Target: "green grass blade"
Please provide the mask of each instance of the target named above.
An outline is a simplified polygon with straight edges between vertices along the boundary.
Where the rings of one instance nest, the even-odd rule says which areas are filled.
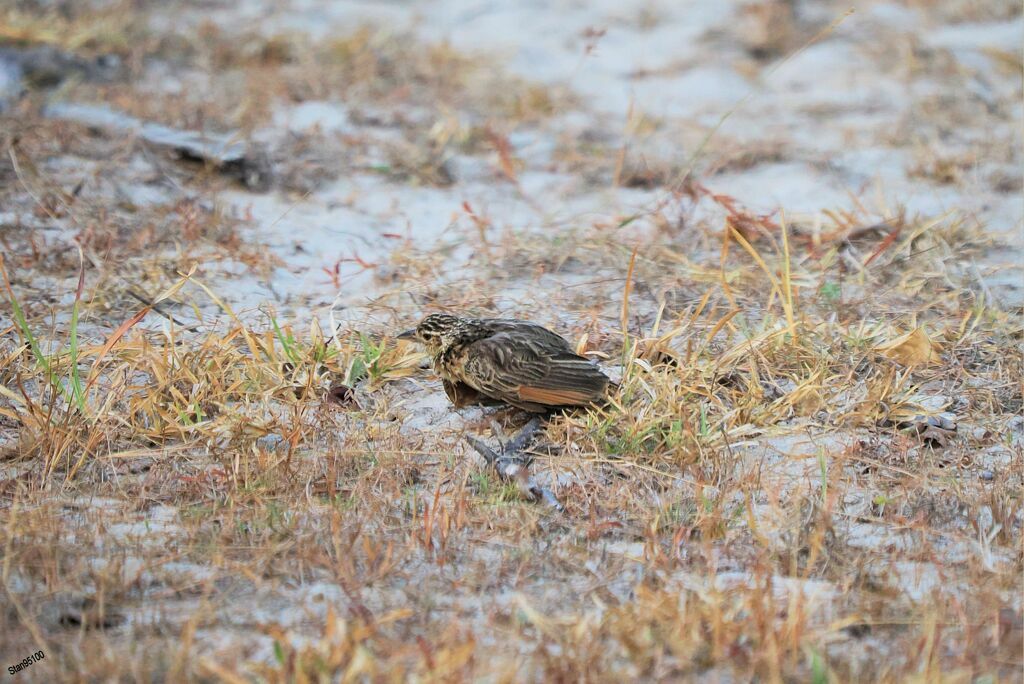
[[[12,306],[15,320],[23,337],[28,343],[38,365],[42,367],[46,370],[47,376],[52,378],[52,370],[49,361],[42,351],[37,338],[33,335],[18,301],[12,292],[10,295],[10,299]]]
[[[84,391],[78,367],[78,336],[77,332],[79,317],[80,303],[77,298],[73,306],[70,333],[70,371],[72,392],[74,400],[80,411],[84,414],[86,409]]]
[[[299,358],[297,353],[294,348],[293,340],[289,336],[285,336],[273,315],[267,314],[272,324],[276,337],[280,343],[286,355],[293,365],[297,367],[299,364]]]

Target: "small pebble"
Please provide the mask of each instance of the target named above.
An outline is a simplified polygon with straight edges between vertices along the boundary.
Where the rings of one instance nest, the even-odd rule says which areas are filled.
[[[994,473],[990,470],[986,469],[979,472],[979,478],[984,481],[992,481],[994,478]]]
[[[256,444],[257,448],[270,452],[275,452],[284,445],[284,438],[276,434],[268,434],[257,439]]]

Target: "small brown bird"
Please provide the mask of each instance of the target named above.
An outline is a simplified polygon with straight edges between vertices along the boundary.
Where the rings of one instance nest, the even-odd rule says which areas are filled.
[[[557,334],[535,323],[511,319],[474,319],[445,314],[431,314],[424,318],[415,329],[401,333],[397,338],[417,341],[424,345],[432,357],[435,370],[441,376],[446,394],[456,407],[477,403],[506,403],[529,412],[543,413],[555,408],[588,405],[603,397],[610,380],[594,363],[576,354],[568,342]]]

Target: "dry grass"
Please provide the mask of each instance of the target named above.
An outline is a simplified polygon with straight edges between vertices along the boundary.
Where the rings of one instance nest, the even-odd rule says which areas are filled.
[[[743,247],[737,232],[705,291],[684,305],[654,307],[667,265],[690,261],[664,244],[649,245],[635,267],[628,337],[599,309],[586,347],[622,364],[623,383],[609,407],[554,419],[539,459],[540,473],[561,473],[565,516],[543,514],[454,452],[458,435],[400,429],[412,417],[403,405],[420,358],[384,338],[302,332],[280,322],[161,333],[134,330],[69,352],[67,323],[57,328],[64,347],[38,362],[25,335],[8,332],[0,373],[6,387],[3,418],[19,435],[8,456],[5,583],[16,612],[7,616],[23,650],[38,633],[54,667],[87,678],[134,670],[147,676],[225,676],[236,669],[270,680],[337,674],[552,677],[603,671],[609,677],[708,676],[886,679],[951,670],[1006,675],[1020,664],[997,620],[1019,581],[1021,444],[1004,426],[1020,409],[1021,356],[1012,318],[964,296],[941,265],[943,247],[981,239],[953,218],[896,225],[901,236],[872,260],[885,235],[859,250],[864,271],[845,274],[843,229],[816,246],[810,236],[774,234]],[[340,594],[334,599],[266,619],[231,612],[231,596],[267,592],[283,601],[309,583]],[[613,268],[618,243],[607,239],[569,251],[579,268]],[[955,409],[958,431],[937,439],[914,429],[915,416]],[[118,644],[126,637],[171,645],[163,662],[126,660]],[[357,404],[336,405],[325,392],[331,376],[355,384]],[[193,278],[181,280],[183,301],[214,296]],[[268,660],[249,661],[253,632],[273,646]],[[919,324],[930,342],[884,345]],[[933,587],[916,600],[901,597],[908,584]],[[882,309],[907,313],[876,321],[859,312]],[[64,595],[93,597],[95,616]],[[73,368],[84,385],[81,402],[73,399]],[[175,511],[170,522],[152,522],[160,510]],[[993,482],[978,481],[978,471],[996,469]],[[523,249],[543,249],[534,238],[523,237]]]
[[[524,680],[1016,681],[1020,676],[1024,442],[1021,311],[999,307],[977,262],[1005,246],[970,215],[921,216],[893,207],[864,207],[809,216],[763,215],[712,189],[715,170],[739,171],[789,151],[726,143],[677,196],[648,212],[581,221],[553,230],[503,228],[482,206],[465,203],[436,248],[401,239],[378,265],[373,299],[333,331],[317,316],[235,309],[239,286],[272,276],[283,257],[260,243],[257,225],[215,201],[225,182],[208,172],[152,161],[128,142],[43,119],[27,108],[4,116],[2,300],[0,321],[0,649],[4,667],[39,649],[47,653],[28,678],[161,681]],[[399,135],[346,141],[354,167],[382,152],[389,168],[375,170],[396,185],[444,186],[448,154],[481,155],[499,184],[517,188],[522,168],[499,121],[536,126],[570,99],[515,79],[500,81],[469,56],[370,30],[312,45],[289,36],[226,38],[207,25],[191,44],[165,35],[146,44],[149,57],[178,57],[215,75],[248,74],[237,109],[210,101],[190,114],[138,96],[138,81],[112,83],[104,95],[126,110],[180,125],[200,120],[247,129],[265,123],[276,101],[341,98],[372,119],[373,102],[428,116],[387,122]],[[535,476],[556,491],[566,510],[559,514],[529,503],[483,467],[461,439],[469,431],[489,438],[491,417],[513,429],[515,414],[451,410],[418,352],[392,339],[422,308],[532,317],[565,333],[622,380],[607,406],[553,417],[535,447]],[[605,136],[590,146],[565,142],[554,161],[606,185],[664,186],[690,169],[660,160],[650,181]],[[101,34],[74,22],[49,29],[62,47],[113,45],[75,36]],[[323,136],[277,147],[316,169]],[[90,176],[79,188],[54,160],[70,160]],[[16,24],[39,41],[44,21],[28,13]],[[151,185],[161,190],[154,201],[130,201]],[[700,207],[721,220],[683,220]],[[943,158],[920,172],[940,176]]]

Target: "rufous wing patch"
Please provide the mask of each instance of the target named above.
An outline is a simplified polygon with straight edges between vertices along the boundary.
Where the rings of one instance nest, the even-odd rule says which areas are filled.
[[[589,403],[593,400],[593,396],[587,393],[568,389],[554,389],[531,387],[523,385],[517,389],[520,400],[535,403],[552,406],[580,405]]]

